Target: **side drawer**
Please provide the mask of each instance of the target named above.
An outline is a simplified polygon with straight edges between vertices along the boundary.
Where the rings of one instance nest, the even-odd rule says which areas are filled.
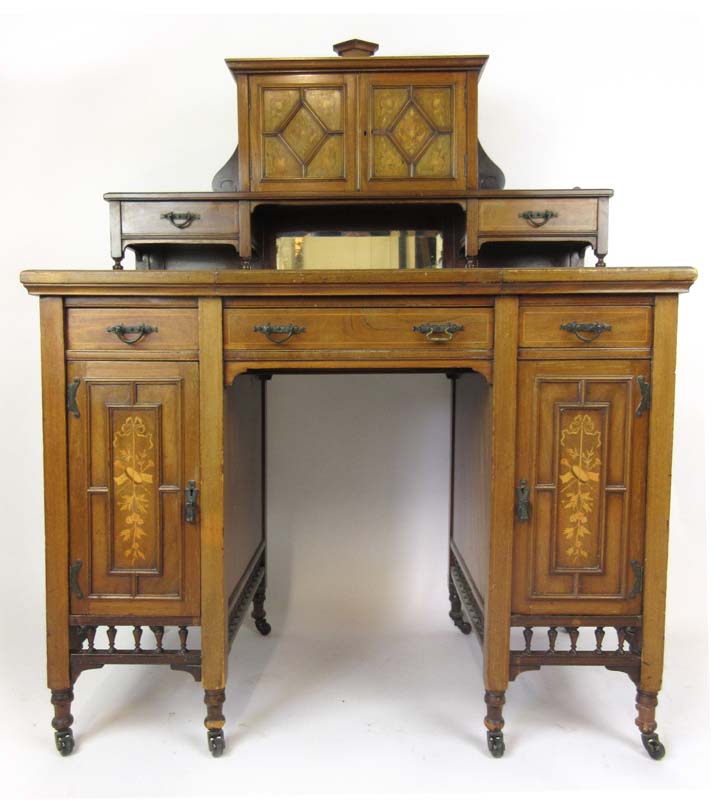
[[[572,232],[585,233],[596,233],[598,226],[598,199],[594,198],[577,198],[555,199],[543,198],[503,199],[483,199],[479,201],[479,229],[482,234],[489,233],[531,236],[545,236]]]
[[[297,351],[314,350],[430,350],[434,352],[472,350],[489,350],[493,344],[493,308],[440,307],[433,309],[426,308],[308,309],[287,307],[263,309],[226,309],[224,321],[224,345],[226,351],[283,350]],[[289,334],[283,330],[287,326],[294,326],[299,329],[283,342],[277,342]],[[281,326],[282,333],[264,332],[265,325]],[[413,329],[423,325],[422,333]],[[261,326],[262,332],[254,329]],[[456,330],[445,330],[456,326]]]
[[[650,349],[652,340],[652,308],[648,306],[630,305],[607,306],[603,305],[542,305],[522,306],[520,313],[519,344],[521,348],[607,348]]]
[[[160,309],[139,308],[68,308],[66,314],[67,349],[77,351],[119,351],[135,353],[139,351],[159,351],[198,350],[198,338],[197,310],[189,308]],[[141,334],[141,326],[145,326],[145,332]]]
[[[183,201],[129,202],[123,201],[121,205],[121,231],[124,238],[139,236],[160,239],[219,237],[235,238],[239,233],[238,202],[227,202]]]

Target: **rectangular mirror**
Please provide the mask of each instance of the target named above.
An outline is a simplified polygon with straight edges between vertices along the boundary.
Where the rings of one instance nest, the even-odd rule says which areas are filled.
[[[281,270],[395,269],[441,268],[443,264],[443,238],[441,232],[436,230],[384,230],[380,231],[348,230],[300,231],[276,235],[276,267]]]

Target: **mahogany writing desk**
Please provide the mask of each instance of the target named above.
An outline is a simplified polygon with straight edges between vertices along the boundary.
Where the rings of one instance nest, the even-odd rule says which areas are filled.
[[[74,748],[70,707],[79,673],[109,664],[161,664],[188,672],[204,684],[209,750],[222,754],[228,650],[249,609],[259,631],[267,636],[264,434],[265,379],[275,371],[441,371],[452,377],[452,496],[448,584],[453,624],[483,641],[487,742],[494,757],[504,753],[502,708],[508,683],[521,672],[549,665],[597,665],[627,673],[637,687],[637,723],[649,755],[660,759],[665,751],[655,732],[655,708],[661,684],[678,294],[687,291],[696,274],[689,268],[604,268],[609,191],[513,192],[483,184],[502,180],[476,145],[476,81],[485,58],[371,59],[358,41],[345,43],[346,58],[228,63],[236,76],[241,113],[240,151],[215,179],[221,192],[184,195],[110,195],[113,256],[118,267],[128,245],[138,252],[137,271],[24,271],[26,289],[41,298],[47,576],[48,669],[57,746],[64,756]],[[326,238],[347,231],[365,239],[377,259],[394,258],[393,269],[310,269],[305,257],[318,260]],[[585,246],[596,248],[599,267],[581,267]],[[116,644],[121,626],[132,628],[133,647]],[[583,629],[594,629],[595,647],[577,646]],[[547,630],[547,647],[533,647],[535,628]],[[163,646],[169,626],[179,631],[177,646]],[[189,628],[200,627],[200,649],[189,638]]]

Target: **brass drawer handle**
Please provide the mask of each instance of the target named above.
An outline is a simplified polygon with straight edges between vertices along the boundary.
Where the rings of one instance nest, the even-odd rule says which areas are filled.
[[[305,327],[299,326],[291,323],[280,325],[273,325],[270,323],[254,326],[254,332],[261,333],[265,335],[273,344],[282,344],[288,341],[293,336],[305,332]]]
[[[168,219],[176,228],[183,229],[188,228],[194,220],[200,219],[200,215],[192,212],[176,213],[178,212],[169,212],[161,214],[161,219]]]
[[[149,325],[144,322],[139,325],[128,325],[118,324],[107,328],[107,332],[115,334],[123,343],[130,345],[134,345],[141,341],[145,336],[158,331],[158,327]],[[133,335],[134,338],[127,338],[127,335]]]
[[[578,323],[574,321],[566,323],[560,325],[561,329],[574,334],[579,340],[587,343],[595,340],[604,332],[612,330],[612,326],[608,324],[599,322],[585,323]],[[590,336],[583,336],[582,333],[591,334]]]
[[[550,210],[546,210],[542,211],[526,211],[519,214],[519,218],[526,220],[532,227],[538,228],[543,226],[552,218],[558,217],[558,213]]]
[[[419,333],[424,334],[429,341],[438,342],[447,342],[452,340],[454,333],[461,331],[465,328],[462,324],[448,322],[446,323],[424,323],[419,325],[413,326],[413,331]]]

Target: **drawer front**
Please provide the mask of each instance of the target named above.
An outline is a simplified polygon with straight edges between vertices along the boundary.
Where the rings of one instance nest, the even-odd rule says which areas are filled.
[[[579,305],[561,306],[524,306],[520,312],[520,348],[634,348],[647,349],[651,347],[652,331],[652,308],[643,306],[629,306]]]
[[[234,202],[213,202],[170,201],[166,202],[121,202],[121,222],[122,234],[125,238],[133,236],[164,238],[192,238],[204,236],[223,236],[233,238],[238,234],[238,204]]]
[[[533,236],[543,236],[569,232],[596,232],[598,203],[597,198],[572,198],[566,199],[525,198],[521,199],[482,199],[479,203],[479,230],[483,233],[515,234]]]
[[[435,354],[439,351],[489,350],[493,343],[493,308],[445,308],[439,307],[435,309],[422,308],[334,309],[272,308],[268,309],[226,309],[224,330],[225,349],[229,351],[277,350],[304,351],[331,349],[336,350],[389,350],[427,349]],[[290,334],[290,325],[298,329]],[[422,325],[421,333],[413,329]],[[271,324],[271,330],[264,327]]]
[[[154,310],[149,308],[117,308],[85,309],[69,308],[67,312],[67,349],[79,351],[121,351],[125,352],[179,350],[198,350],[197,310],[183,308]]]

